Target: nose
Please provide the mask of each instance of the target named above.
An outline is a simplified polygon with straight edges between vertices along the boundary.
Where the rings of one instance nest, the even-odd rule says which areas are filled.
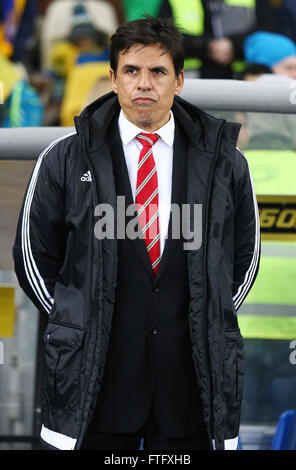
[[[150,77],[149,76],[149,72],[145,70],[142,70],[140,74],[139,73],[138,88],[140,90],[151,90],[152,86],[151,85]]]

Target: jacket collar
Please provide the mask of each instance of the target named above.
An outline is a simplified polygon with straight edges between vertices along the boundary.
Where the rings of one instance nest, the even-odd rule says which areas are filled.
[[[78,135],[83,136],[88,147],[93,149],[101,147],[105,140],[107,132],[114,115],[120,111],[120,107],[116,93],[111,92],[94,101],[84,109],[80,115],[75,117],[74,119],[76,130]]]
[[[129,121],[125,116],[121,109],[119,116],[118,122],[120,134],[123,144],[126,145],[130,143],[134,139],[135,139],[138,134],[146,131],[138,127]],[[161,128],[156,130],[155,132],[169,147],[173,147],[174,141],[175,126],[174,117],[172,111],[170,113],[170,118],[166,124],[164,124]]]
[[[172,109],[175,118],[193,145],[204,151],[211,152],[215,151],[218,136],[220,128],[224,125],[225,121],[221,119],[214,118],[190,103],[179,97],[175,97]],[[99,148],[105,142],[107,131],[114,116],[120,112],[120,107],[117,96],[114,92],[110,92],[95,101],[85,108],[79,116],[75,117],[75,125],[78,134],[84,137],[87,148],[95,149]],[[235,129],[230,136],[236,139],[239,127]]]

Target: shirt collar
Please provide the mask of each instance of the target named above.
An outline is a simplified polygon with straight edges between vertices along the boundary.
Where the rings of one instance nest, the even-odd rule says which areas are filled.
[[[120,134],[123,144],[126,145],[132,141],[140,133],[145,131],[132,123],[125,117],[121,109],[118,122]],[[172,112],[170,109],[170,118],[168,122],[163,126],[155,132],[159,135],[164,142],[170,147],[173,147],[175,126],[174,117]]]

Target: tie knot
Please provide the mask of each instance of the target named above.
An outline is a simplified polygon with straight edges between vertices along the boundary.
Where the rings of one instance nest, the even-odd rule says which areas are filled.
[[[158,136],[157,134],[141,133],[142,134],[138,134],[136,138],[143,146],[143,147],[147,147],[151,148],[157,141],[158,140]]]

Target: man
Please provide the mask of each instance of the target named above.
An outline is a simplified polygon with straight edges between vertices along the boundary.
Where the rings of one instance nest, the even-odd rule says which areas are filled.
[[[137,449],[143,436],[145,449],[221,449],[237,446],[243,371],[243,344],[237,321],[236,312],[255,279],[259,258],[259,230],[257,209],[246,160],[235,147],[239,126],[215,119],[178,97],[183,85],[183,55],[182,37],[169,20],[159,20],[148,17],[121,25],[112,38],[110,51],[112,92],[94,102],[75,120],[77,133],[55,141],[39,157],[25,197],[14,249],[16,271],[21,285],[39,309],[50,315],[45,335],[45,379],[42,436],[43,442],[60,449]],[[170,206],[180,208],[181,222],[191,226],[177,234],[176,210],[170,214]],[[116,221],[114,235],[102,208],[114,210]],[[137,208],[139,236],[135,237],[135,218],[130,208],[134,202]],[[198,227],[203,242],[191,241],[192,227]]]
[[[1,77],[0,86],[1,88],[0,93],[3,88],[3,98],[4,102],[2,106],[0,106],[0,127],[6,127],[39,126],[43,124],[44,107],[40,98],[37,92],[29,83],[21,69],[9,59],[4,56],[0,50],[0,79]]]
[[[244,52],[246,59],[249,64],[260,64],[269,67],[273,74],[295,80],[296,78],[296,44],[290,39],[284,35],[268,32],[261,31],[250,35],[244,42]]]

